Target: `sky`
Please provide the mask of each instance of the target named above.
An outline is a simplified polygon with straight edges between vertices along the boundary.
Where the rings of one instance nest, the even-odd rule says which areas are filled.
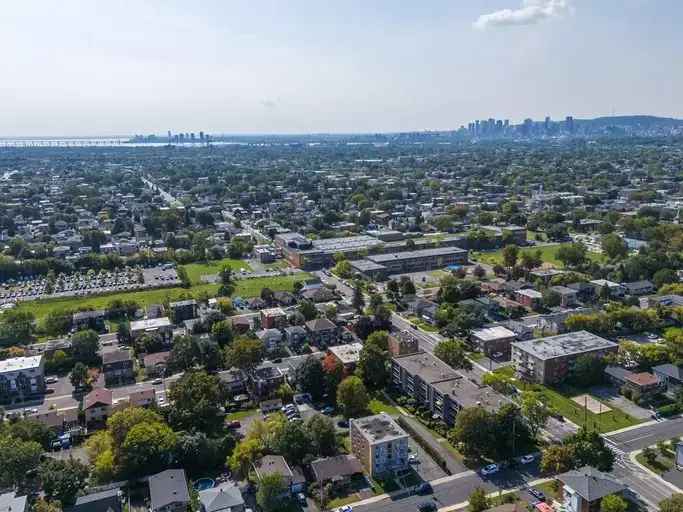
[[[519,122],[525,118],[583,118],[615,114],[650,114],[683,118],[683,38],[680,34],[683,4],[680,0],[424,0],[418,3],[395,0],[349,0],[334,2],[308,0],[94,1],[5,0],[0,13],[0,136],[46,136],[119,135],[175,132],[248,133],[384,132],[455,129],[472,120],[492,117]]]

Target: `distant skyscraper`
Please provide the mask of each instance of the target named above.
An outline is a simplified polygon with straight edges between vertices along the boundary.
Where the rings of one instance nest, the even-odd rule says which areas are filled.
[[[567,116],[565,121],[566,129],[569,133],[574,133],[574,121],[573,116]]]
[[[202,131],[199,132],[200,137],[200,141],[204,142],[204,132]]]
[[[548,133],[550,129],[550,123],[551,121],[549,116],[546,116],[545,118],[544,125],[544,129],[546,133]]]
[[[169,144],[172,140],[172,134],[170,130],[168,130],[167,134]]]

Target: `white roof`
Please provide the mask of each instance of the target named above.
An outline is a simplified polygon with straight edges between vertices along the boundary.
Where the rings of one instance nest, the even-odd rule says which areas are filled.
[[[489,341],[499,339],[507,338],[511,338],[515,337],[515,333],[509,329],[503,326],[496,326],[492,327],[471,330],[471,335],[483,341]]]
[[[148,319],[140,320],[131,322],[130,327],[130,331],[153,329],[162,327],[171,326],[170,318],[166,317],[159,317],[161,318]]]
[[[357,342],[348,344],[328,347],[328,350],[333,354],[340,360],[342,364],[348,364],[358,362],[363,345],[360,343]]]
[[[0,362],[0,372],[22,371],[37,368],[41,365],[42,355],[37,356],[19,357],[7,359]]]

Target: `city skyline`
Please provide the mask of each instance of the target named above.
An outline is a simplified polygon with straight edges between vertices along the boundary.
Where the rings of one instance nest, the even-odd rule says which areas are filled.
[[[683,114],[676,92],[683,84],[683,71],[672,64],[683,48],[674,23],[683,10],[677,2],[607,1],[596,4],[583,0],[489,0],[462,6],[433,1],[427,8],[379,2],[370,6],[355,2],[333,8],[303,1],[285,7],[274,2],[256,12],[245,3],[205,2],[195,9],[179,2],[101,6],[73,0],[57,7],[30,2],[7,6],[0,22],[0,43],[6,48],[4,66],[7,72],[0,89],[5,114],[0,121],[0,137],[35,136],[118,135],[136,133],[165,134],[167,130],[241,134],[394,132],[457,129],[475,119],[494,117],[520,124],[525,118],[561,120],[571,114],[576,120],[615,114],[642,114],[681,118]]]

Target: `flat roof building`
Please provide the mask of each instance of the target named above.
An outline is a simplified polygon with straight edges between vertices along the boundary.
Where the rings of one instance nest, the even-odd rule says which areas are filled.
[[[358,419],[350,419],[350,431],[352,452],[358,459],[371,477],[405,469],[409,466],[408,457],[408,434],[386,413],[379,414]]]
[[[560,382],[569,375],[577,358],[583,355],[590,355],[599,357],[618,350],[618,344],[585,331],[578,331],[544,338],[512,343],[512,360],[516,367],[518,376],[524,380],[546,384],[555,384]]]

